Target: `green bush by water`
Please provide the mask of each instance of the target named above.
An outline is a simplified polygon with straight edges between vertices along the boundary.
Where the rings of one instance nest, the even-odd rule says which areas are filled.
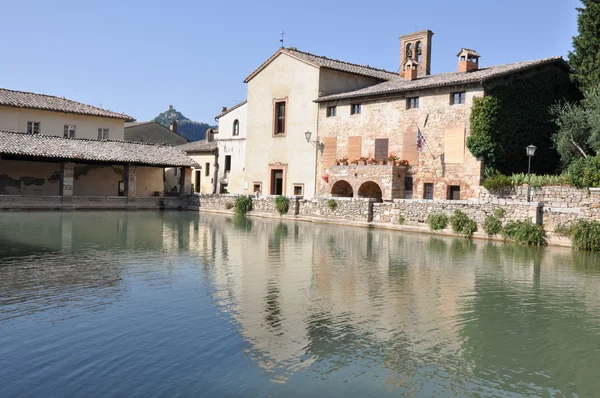
[[[477,225],[476,221],[470,218],[463,212],[459,210],[455,210],[449,220],[451,226],[454,232],[460,234],[464,235],[466,237],[472,237],[473,233],[477,231]]]
[[[571,239],[573,247],[578,250],[600,251],[600,222],[596,221],[578,220],[571,228]]]
[[[442,213],[431,213],[427,218],[427,222],[429,226],[430,230],[441,230],[445,229],[448,225],[448,217],[446,214]]]
[[[511,178],[500,173],[496,171],[496,173],[489,177],[484,180],[482,185],[489,191],[498,191],[504,189],[510,188],[513,186]]]
[[[234,207],[235,207],[234,213],[240,215],[244,215],[248,212],[252,210],[252,200],[250,197],[246,196],[240,196],[235,199]]]
[[[405,223],[405,217],[401,214],[397,216],[397,224],[402,225]]]
[[[487,215],[484,221],[483,228],[486,234],[490,236],[499,234],[501,232],[502,228],[502,223],[499,217],[497,217],[494,215]]]
[[[289,209],[289,200],[287,197],[283,196],[279,196],[275,199],[275,203],[277,211],[282,215],[287,213]]]
[[[331,211],[335,211],[337,209],[338,205],[337,201],[333,199],[329,199],[327,202],[328,207],[330,210]]]
[[[547,244],[546,237],[546,232],[542,226],[534,224],[530,221],[511,221],[506,223],[501,232],[503,237],[520,244],[529,245],[542,246]]]
[[[228,203],[225,203],[225,209],[230,210],[234,207],[234,204],[230,202],[226,202]]]

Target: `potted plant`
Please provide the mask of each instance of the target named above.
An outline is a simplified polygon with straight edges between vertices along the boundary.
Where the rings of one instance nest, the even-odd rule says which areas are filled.
[[[342,165],[348,166],[347,165],[349,164],[349,161],[347,157],[343,157],[340,161]]]
[[[371,159],[368,159],[367,163],[370,165],[377,165],[377,160],[373,158],[369,158]]]
[[[382,165],[387,165],[388,161],[389,160],[385,157],[380,160],[380,161]]]
[[[367,165],[369,159],[365,157],[361,157],[360,160],[363,165]]]
[[[360,161],[359,159],[355,159],[350,162],[350,163],[354,165],[358,165]]]
[[[324,174],[322,177],[323,180],[327,183],[329,183],[329,176],[328,174]]]
[[[392,154],[391,156],[390,154],[387,160],[395,166],[399,163],[398,162],[400,159],[396,156]]]
[[[340,160],[336,159],[335,164],[337,165],[335,166],[340,166]]]

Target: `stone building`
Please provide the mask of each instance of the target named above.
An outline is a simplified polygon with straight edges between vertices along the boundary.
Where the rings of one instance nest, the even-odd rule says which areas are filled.
[[[113,140],[124,140],[124,121],[133,120],[130,116],[59,97],[5,89],[0,89],[0,130],[59,136],[67,138],[77,138]]]
[[[191,174],[191,182],[193,186],[192,192],[196,194],[212,194],[217,193],[218,181],[218,147],[214,137],[219,132],[212,129],[208,129],[206,139],[178,146],[176,148],[186,153],[197,165],[192,167]],[[178,181],[180,177],[175,169],[175,175],[166,175],[166,182],[173,181]],[[174,192],[179,192],[179,186],[172,184],[171,189]]]
[[[94,140],[78,138],[67,138],[41,134],[0,131],[0,209],[47,208],[177,208],[183,206],[191,184],[191,167],[199,166],[183,152],[169,146],[109,140]],[[180,196],[165,199],[163,189],[163,178],[164,168],[179,168]]]
[[[154,121],[149,121],[147,122],[125,122],[124,140],[131,142],[138,142],[158,144],[165,144],[175,146],[182,145],[190,141],[177,133],[177,122],[173,121],[168,129],[159,123]]]
[[[229,108],[223,107],[221,114],[214,118],[219,122],[217,145],[218,149],[218,157],[217,161],[218,169],[217,177],[218,183],[218,187],[217,191],[221,193],[244,194],[248,188],[244,178],[246,155],[247,106],[247,101],[243,101]]]
[[[317,160],[317,192],[319,196],[375,197],[381,201],[402,198],[429,199],[468,199],[475,196],[483,175],[483,162],[475,158],[466,147],[466,140],[470,133],[470,116],[474,98],[485,96],[491,87],[509,84],[551,70],[567,78],[569,66],[559,57],[480,68],[478,52],[463,48],[458,54],[457,71],[430,75],[432,31],[423,31],[400,37],[402,63],[399,74],[388,75],[385,81],[362,88],[330,94],[322,93],[314,100],[318,105],[318,136],[323,145]],[[365,165],[360,161],[354,166],[336,165],[336,159],[347,158],[349,162],[362,157],[374,159],[380,163],[392,155],[408,161],[411,167],[404,173],[393,167]]]

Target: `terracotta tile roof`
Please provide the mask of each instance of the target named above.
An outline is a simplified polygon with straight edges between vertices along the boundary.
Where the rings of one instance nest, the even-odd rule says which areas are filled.
[[[368,65],[361,65],[328,58],[323,56],[316,55],[298,50],[293,48],[282,48],[275,53],[248,76],[244,82],[247,83],[279,55],[283,53],[291,56],[319,68],[325,68],[355,74],[376,78],[382,80],[389,80],[399,77],[398,73],[372,67]]]
[[[0,105],[21,108],[28,108],[69,113],[129,120],[133,120],[132,116],[114,112],[93,106],[84,104],[63,98],[48,95],[17,91],[0,88]]]
[[[215,119],[218,119],[236,109],[246,104],[247,102],[247,100],[245,100],[225,110],[215,117]]]
[[[209,142],[206,139],[204,140],[197,141],[177,146],[176,148],[183,151],[187,153],[197,153],[212,152],[217,149],[217,141],[213,141]]]
[[[198,167],[198,165],[182,151],[170,146],[119,141],[82,139],[77,138],[71,139],[55,136],[4,131],[0,131],[0,155],[10,155],[49,159],[76,161],[86,161],[108,163],[129,163],[141,165],[149,165],[163,167]]]
[[[470,72],[454,72],[425,76],[412,81],[405,80],[399,76],[395,79],[354,91],[325,96],[317,98],[314,102],[320,102],[354,98],[386,95],[424,89],[473,83],[483,83],[504,76],[545,65],[556,64],[564,68],[569,68],[568,64],[560,57],[553,57],[544,59],[493,66]]]

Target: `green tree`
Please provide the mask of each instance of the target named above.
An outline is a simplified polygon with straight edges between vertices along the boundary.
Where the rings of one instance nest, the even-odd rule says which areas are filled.
[[[573,78],[579,85],[582,90],[586,90],[600,82],[600,0],[582,0],[583,7],[577,8],[578,14],[578,30],[579,34],[573,38],[573,51],[569,52],[569,62],[571,66],[575,71]]]

